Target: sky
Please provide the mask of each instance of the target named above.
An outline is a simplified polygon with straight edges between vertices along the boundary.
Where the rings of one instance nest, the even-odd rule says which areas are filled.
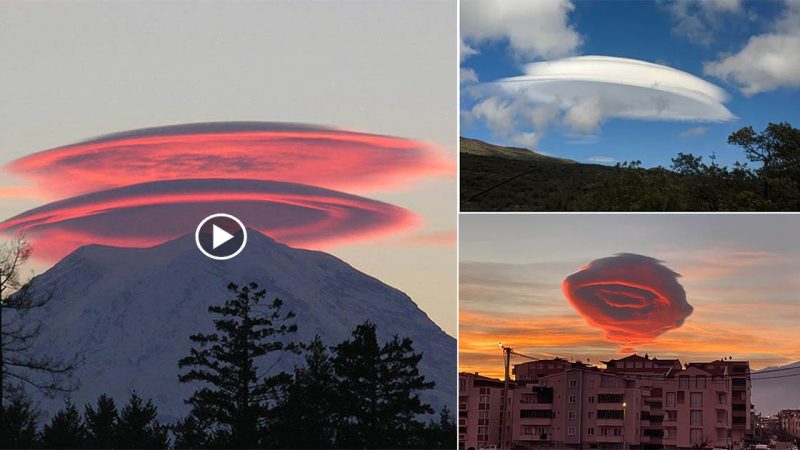
[[[461,135],[503,145],[521,147],[582,162],[608,164],[639,159],[645,167],[668,166],[679,152],[694,154],[708,160],[712,153],[723,166],[745,160],[742,150],[725,142],[732,132],[750,125],[760,132],[771,122],[800,123],[800,0],[762,1],[733,0],[680,1],[587,1],[557,0],[546,2],[464,0],[461,5]]]
[[[499,341],[520,353],[539,358],[563,357],[600,365],[600,361],[620,357],[633,351],[661,358],[679,358],[683,363],[714,360],[724,357],[749,360],[754,369],[800,361],[800,337],[796,332],[800,317],[800,278],[800,242],[795,238],[800,221],[797,215],[685,214],[655,215],[583,214],[486,215],[462,214],[460,221],[460,341],[459,370],[501,377],[503,368]],[[625,318],[624,305],[641,312],[635,319]],[[591,305],[616,308],[617,312],[587,309]],[[525,361],[512,358],[512,364]]]
[[[250,202],[272,202],[262,216],[283,214],[284,221],[303,221],[305,235],[292,230],[277,236],[299,247],[316,248],[332,253],[359,269],[407,293],[447,334],[456,334],[456,220],[457,70],[456,5],[455,1],[383,2],[182,2],[8,1],[0,3],[0,60],[5,61],[0,80],[0,221],[23,214],[17,223],[46,225],[61,247],[44,238],[34,244],[34,274],[43,270],[76,244],[63,236],[76,236],[129,245],[146,245],[175,233],[184,220],[169,220],[169,214],[189,217],[199,196],[214,195],[213,186],[184,177],[247,179],[224,186],[230,201],[242,208]],[[282,139],[298,147],[297,155],[281,154],[269,146]],[[88,142],[94,137],[147,128],[155,129]],[[106,213],[110,206],[120,213],[94,220],[92,214]],[[158,234],[158,223],[170,229],[164,236]],[[215,160],[217,147],[227,160]],[[254,159],[248,149],[265,152]],[[186,124],[212,123],[198,127]]]

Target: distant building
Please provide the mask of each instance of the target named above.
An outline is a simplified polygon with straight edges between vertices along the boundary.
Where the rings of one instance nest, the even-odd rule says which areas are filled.
[[[795,409],[793,410],[781,410],[776,416],[778,424],[778,428],[782,431],[796,438],[800,438],[800,409]]]
[[[676,359],[661,360],[647,356],[631,355],[621,359],[605,361],[606,369],[558,358],[523,363],[513,366],[514,379],[507,397],[508,407],[502,408],[503,382],[473,374],[460,374],[459,443],[461,450],[488,448],[525,450],[530,449],[690,449],[694,446],[741,449],[752,434],[750,410],[750,370],[748,361],[714,361],[706,363],[691,363],[684,366]],[[500,420],[505,410],[503,442],[501,442]],[[480,417],[474,417],[473,405],[477,405]]]

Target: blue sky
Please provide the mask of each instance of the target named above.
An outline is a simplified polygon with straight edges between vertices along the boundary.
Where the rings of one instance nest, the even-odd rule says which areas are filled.
[[[462,54],[461,135],[495,143],[527,147],[545,153],[586,162],[612,162],[640,159],[645,166],[668,165],[677,152],[689,152],[707,157],[714,151],[720,163],[728,165],[745,158],[739,148],[726,144],[728,134],[748,124],[761,131],[769,122],[787,121],[800,127],[800,47],[800,2],[723,0],[699,2],[570,1],[555,0],[562,8],[537,11],[542,5],[535,2],[510,2],[502,6],[492,0],[478,4],[469,0],[462,3]],[[691,120],[660,120],[657,115],[647,120],[620,118],[608,113],[576,129],[563,121],[566,110],[564,106],[544,125],[531,124],[526,115],[537,103],[518,106],[514,125],[503,124],[503,117],[489,116],[513,102],[514,96],[503,95],[498,98],[494,109],[478,106],[494,94],[490,83],[503,78],[524,75],[526,64],[584,55],[623,57],[664,65],[700,78],[724,90],[728,98],[721,102],[735,118],[723,121],[696,117]],[[535,27],[546,27],[548,35],[536,35]],[[537,40],[545,41],[552,36],[554,41],[542,45],[528,44]],[[578,41],[572,46],[559,45],[571,39]],[[471,72],[478,80],[468,80]]]

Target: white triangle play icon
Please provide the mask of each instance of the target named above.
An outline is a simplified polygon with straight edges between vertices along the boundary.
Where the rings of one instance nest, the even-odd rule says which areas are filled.
[[[215,249],[221,245],[228,241],[234,237],[233,235],[220,228],[216,225],[212,225],[212,249]]]

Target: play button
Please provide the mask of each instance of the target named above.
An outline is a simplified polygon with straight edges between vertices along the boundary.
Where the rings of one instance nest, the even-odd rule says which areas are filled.
[[[198,226],[196,232],[196,243],[201,252],[212,259],[220,260],[224,260],[232,258],[237,255],[244,249],[247,239],[247,232],[242,222],[235,217],[228,214],[219,213],[211,215],[202,220]]]

